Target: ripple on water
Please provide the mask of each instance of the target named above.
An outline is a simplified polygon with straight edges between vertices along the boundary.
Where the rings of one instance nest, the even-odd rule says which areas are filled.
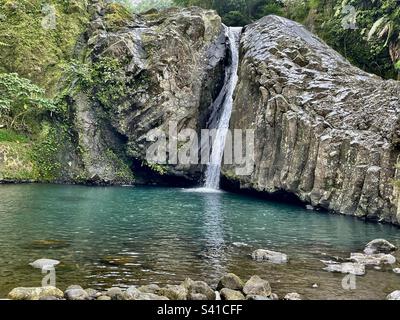
[[[76,186],[25,185],[21,186],[0,186],[0,297],[5,295],[15,286],[38,286],[41,282],[42,273],[27,264],[41,258],[62,261],[57,268],[58,286],[63,289],[72,284],[79,284],[85,287],[104,288],[118,284],[137,285],[152,283],[165,284],[177,283],[189,277],[216,285],[220,276],[227,272],[234,272],[246,279],[256,274],[270,281],[274,291],[283,297],[286,293],[296,291],[306,298],[381,299],[391,292],[400,288],[400,277],[389,268],[379,270],[369,269],[364,277],[357,278],[357,290],[349,292],[342,289],[341,282],[344,275],[325,272],[320,261],[329,256],[346,258],[353,252],[360,252],[366,243],[376,238],[385,238],[400,247],[400,229],[391,226],[368,223],[349,217],[310,212],[302,208],[228,193],[197,189],[148,188],[143,187],[125,188],[96,188]],[[279,266],[256,262],[251,259],[251,252],[256,249],[268,249],[289,254],[289,264]]]

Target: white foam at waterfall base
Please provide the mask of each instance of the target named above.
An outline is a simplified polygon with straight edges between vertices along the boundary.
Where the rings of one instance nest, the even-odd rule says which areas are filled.
[[[209,164],[206,171],[204,189],[209,190],[219,190],[220,184],[221,169],[225,146],[226,138],[232,113],[233,96],[238,80],[239,52],[239,45],[242,28],[228,28],[227,33],[230,42],[231,60],[231,66],[226,71],[224,85],[219,95],[212,106],[213,110],[211,118],[211,129],[218,129],[213,144]]]

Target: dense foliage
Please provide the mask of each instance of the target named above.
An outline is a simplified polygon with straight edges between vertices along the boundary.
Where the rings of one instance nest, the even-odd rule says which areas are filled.
[[[263,16],[270,14],[281,15],[304,24],[352,62],[363,69],[387,78],[397,78],[400,74],[400,0],[394,0],[174,0],[175,4],[183,6],[194,5],[217,10],[227,25],[246,25]],[[355,29],[350,25],[355,22]]]

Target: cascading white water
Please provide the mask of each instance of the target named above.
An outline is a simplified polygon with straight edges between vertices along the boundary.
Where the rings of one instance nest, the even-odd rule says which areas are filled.
[[[227,68],[225,75],[225,83],[219,95],[213,104],[213,112],[211,116],[211,122],[210,129],[217,129],[215,137],[213,142],[211,154],[205,177],[207,177],[203,188],[210,189],[214,189],[218,190],[220,185],[221,166],[222,164],[226,139],[232,112],[233,96],[238,80],[239,50],[240,36],[243,29],[239,27],[231,27],[227,29],[227,34],[230,43],[231,59],[231,64],[229,68]]]

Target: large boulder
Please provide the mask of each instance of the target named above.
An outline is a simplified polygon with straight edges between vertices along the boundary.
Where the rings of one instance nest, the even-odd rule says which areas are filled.
[[[238,165],[223,165],[224,185],[232,188],[249,190],[279,196],[283,194],[291,195],[314,206],[340,213],[400,224],[400,214],[397,210],[399,196],[393,181],[399,178],[396,168],[397,161],[400,151],[400,83],[392,80],[385,81],[374,75],[368,74],[353,66],[336,52],[298,23],[276,16],[267,16],[245,28],[241,40],[241,57],[239,77],[230,125],[231,129],[255,130],[255,153],[253,170],[250,175],[237,175]]]
[[[47,287],[42,287],[26,288],[22,287],[13,289],[8,295],[9,299],[14,300],[40,300],[41,298],[50,297],[54,297],[60,299],[64,297],[64,293],[60,290],[59,289],[54,287],[49,286]]]
[[[199,133],[204,129],[211,113],[210,106],[223,86],[227,47],[225,31],[220,18],[215,11],[198,8],[174,8],[137,15],[124,16],[117,24],[108,25],[115,17],[111,5],[106,5],[102,14],[95,14],[86,35],[88,40],[83,50],[88,53],[85,64],[96,76],[93,82],[82,85],[75,81],[77,88],[70,100],[71,108],[74,112],[74,124],[77,140],[83,155],[82,160],[88,179],[95,184],[108,183],[130,183],[134,180],[130,167],[132,161],[141,170],[151,170],[154,176],[160,174],[198,181],[202,169],[201,165],[191,165],[177,164],[171,159],[171,163],[156,165],[147,163],[147,150],[153,142],[149,140],[149,133],[158,130],[168,134],[172,130],[192,129]],[[150,180],[150,174],[142,176]]]

